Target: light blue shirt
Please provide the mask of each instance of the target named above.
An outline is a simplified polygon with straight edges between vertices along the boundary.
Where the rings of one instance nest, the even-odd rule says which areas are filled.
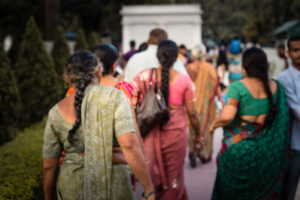
[[[300,70],[299,70],[292,66],[289,67],[289,68],[284,71],[279,75],[278,80],[283,86],[284,87],[288,102],[290,108],[292,112],[293,118],[292,137],[291,148],[296,150],[300,150]]]

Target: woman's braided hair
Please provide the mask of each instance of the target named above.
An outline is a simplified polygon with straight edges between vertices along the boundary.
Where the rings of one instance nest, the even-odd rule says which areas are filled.
[[[162,67],[162,72],[161,77],[162,85],[161,90],[163,95],[165,99],[166,104],[168,107],[169,89],[169,69],[172,67],[176,60],[178,55],[178,48],[175,42],[174,42],[170,40],[164,40],[159,44],[157,54],[158,59]],[[161,122],[160,127],[161,127],[168,122],[169,118],[169,115],[166,119]]]
[[[269,102],[270,107],[269,111],[265,120],[265,125],[269,125],[274,119],[277,109],[274,103],[272,94],[269,83],[268,70],[269,68],[266,54],[260,49],[254,47],[249,49],[244,52],[242,60],[242,64],[247,73],[248,77],[251,77],[259,79],[263,83],[264,89],[267,95]]]
[[[71,130],[69,130],[68,136],[68,140],[72,145],[74,141],[73,137],[76,131],[79,127],[81,123],[81,106],[84,95],[85,90],[89,84],[93,83],[97,79],[98,67],[98,62],[95,55],[88,51],[84,50],[80,50],[71,55],[67,62],[65,69],[65,75],[71,80],[72,86],[76,88],[75,100],[74,104],[76,113],[76,120]]]

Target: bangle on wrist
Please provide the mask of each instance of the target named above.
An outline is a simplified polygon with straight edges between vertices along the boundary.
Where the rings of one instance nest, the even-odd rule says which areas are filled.
[[[155,194],[155,189],[154,189],[149,193],[144,193],[143,191],[142,196],[143,197],[148,198],[149,197],[154,194]]]

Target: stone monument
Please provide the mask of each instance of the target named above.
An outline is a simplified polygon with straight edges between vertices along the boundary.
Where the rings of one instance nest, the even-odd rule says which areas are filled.
[[[137,46],[144,42],[147,42],[150,30],[154,28],[161,28],[165,30],[168,34],[168,38],[176,42],[178,45],[183,44],[188,48],[193,48],[197,44],[202,43],[202,32],[201,27],[202,23],[201,14],[202,12],[199,4],[178,4],[176,5],[145,5],[123,6],[120,12],[122,16],[122,40],[123,52],[126,52],[130,49],[129,44],[129,40],[135,40],[137,45]]]

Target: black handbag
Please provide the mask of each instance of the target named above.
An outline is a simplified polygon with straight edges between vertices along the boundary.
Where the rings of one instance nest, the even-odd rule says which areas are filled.
[[[168,109],[166,105],[164,96],[163,96],[159,87],[158,88],[157,79],[157,70],[156,68],[152,68],[150,77],[149,82],[149,87],[143,100],[138,106],[136,110],[137,118],[137,122],[140,129],[140,131],[141,135],[144,139],[150,131],[165,118],[168,117]],[[152,83],[152,79],[153,71],[155,71],[155,88],[153,89]],[[145,87],[146,90],[146,85],[144,81]]]

